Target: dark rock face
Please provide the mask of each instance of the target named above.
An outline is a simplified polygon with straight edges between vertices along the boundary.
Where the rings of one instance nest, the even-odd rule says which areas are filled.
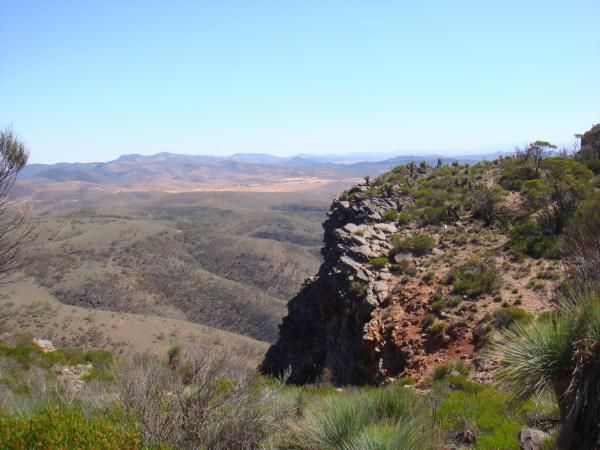
[[[581,151],[584,156],[590,158],[600,158],[600,124],[597,124],[589,130],[582,135],[581,140]]]
[[[385,273],[378,275],[370,271],[366,263],[371,259],[387,254],[390,250],[389,235],[397,231],[395,225],[382,223],[367,226],[366,222],[380,220],[387,210],[398,208],[392,200],[377,197],[360,200],[337,200],[333,202],[328,219],[323,225],[325,231],[323,253],[324,261],[316,277],[312,278],[288,304],[288,313],[280,327],[279,341],[269,349],[261,368],[264,373],[279,376],[291,368],[288,381],[292,383],[307,383],[323,378],[338,384],[358,384],[377,381],[377,358],[373,357],[368,338],[365,334],[365,326],[372,319],[371,312],[385,302],[388,286],[381,278]],[[354,188],[350,193],[367,191],[367,186],[362,185]]]

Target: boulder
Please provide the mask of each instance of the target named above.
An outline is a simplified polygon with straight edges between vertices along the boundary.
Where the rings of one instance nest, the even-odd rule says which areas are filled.
[[[33,338],[32,341],[33,345],[37,347],[38,349],[44,353],[54,352],[56,350],[52,342],[51,341],[37,338]]]
[[[523,450],[538,450],[543,448],[544,443],[550,436],[549,434],[543,431],[535,429],[529,428],[523,428],[519,434],[519,438],[520,448]]]

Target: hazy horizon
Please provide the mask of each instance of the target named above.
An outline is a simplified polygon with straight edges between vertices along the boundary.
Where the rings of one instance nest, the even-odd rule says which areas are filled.
[[[336,158],[355,161],[357,162],[380,161],[397,157],[426,157],[437,156],[449,158],[475,156],[491,156],[501,153],[511,153],[518,145],[510,147],[494,149],[494,146],[483,147],[478,149],[464,150],[434,150],[386,152],[372,151],[374,152],[358,152],[318,153],[302,152],[286,155],[262,152],[237,152],[225,154],[197,153],[183,153],[175,151],[165,151],[149,153],[124,153],[114,158],[103,160],[67,160],[43,161],[37,161],[34,154],[27,165],[35,164],[50,165],[58,164],[99,163],[111,162],[123,157],[135,155],[135,156],[150,157],[165,153],[178,156],[201,156],[219,158],[229,158],[241,155],[260,155],[288,159],[296,157],[308,156],[316,158]]]

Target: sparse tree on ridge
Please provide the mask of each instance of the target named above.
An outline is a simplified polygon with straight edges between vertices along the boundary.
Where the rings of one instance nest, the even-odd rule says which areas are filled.
[[[556,146],[546,141],[538,140],[529,145],[527,150],[528,158],[532,160],[535,168],[535,177],[539,176],[539,172],[540,166],[543,160],[549,156],[551,151],[557,148]]]

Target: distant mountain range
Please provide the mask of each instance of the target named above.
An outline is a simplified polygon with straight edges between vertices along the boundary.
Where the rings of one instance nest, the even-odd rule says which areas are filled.
[[[186,155],[163,152],[153,155],[128,154],[110,162],[83,163],[28,164],[20,174],[20,179],[41,178],[56,181],[77,181],[102,184],[115,182],[122,185],[133,185],[141,180],[153,177],[164,177],[201,183],[230,175],[256,177],[272,175],[295,177],[313,176],[318,177],[356,177],[366,175],[374,175],[396,165],[406,163],[412,160],[419,162],[424,160],[433,165],[440,157],[445,164],[453,161],[474,162],[486,159],[494,159],[505,153],[498,152],[484,155],[466,155],[449,157],[435,154],[427,155],[404,155],[378,159],[384,154],[321,155],[301,154],[291,157],[279,157],[267,154],[255,153],[242,153],[226,156]]]
[[[359,155],[341,156],[319,156],[303,154],[290,157],[278,157],[266,154],[237,154],[225,157],[198,155],[183,155],[164,152],[148,156],[133,154],[124,155],[113,161],[93,163],[28,164],[21,172],[12,193],[15,198],[28,200],[37,211],[49,211],[59,207],[77,207],[93,204],[135,203],[159,195],[188,192],[317,192],[324,198],[331,199],[367,175],[374,177],[400,164],[404,164],[412,160],[419,162],[424,160],[434,165],[440,157],[446,165],[453,161],[470,162],[496,158],[499,154],[457,156],[452,158],[436,155],[398,156],[377,161],[353,161]]]

